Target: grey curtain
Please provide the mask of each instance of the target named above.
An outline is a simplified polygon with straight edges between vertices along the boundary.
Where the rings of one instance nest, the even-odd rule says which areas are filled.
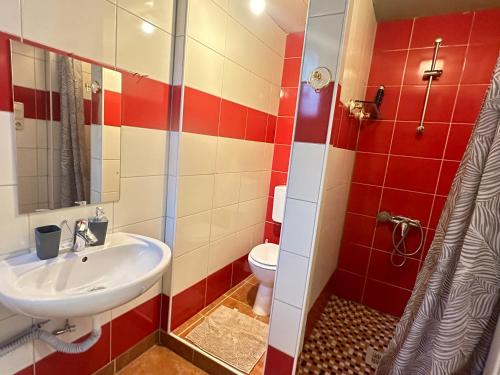
[[[442,213],[434,239],[404,313],[395,331],[395,335],[381,361],[377,374],[481,374],[485,364],[500,310],[499,294],[500,284],[500,57],[492,81],[473,132]]]
[[[82,66],[81,62],[65,56],[58,56],[58,66],[60,81],[61,133],[61,207],[73,206],[76,201],[90,201],[90,192],[89,159],[84,130],[84,108]]]

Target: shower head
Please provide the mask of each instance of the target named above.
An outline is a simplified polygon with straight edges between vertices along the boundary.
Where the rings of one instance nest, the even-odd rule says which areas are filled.
[[[390,213],[386,211],[380,211],[377,215],[376,219],[378,223],[379,222],[392,222],[394,219],[393,215]]]

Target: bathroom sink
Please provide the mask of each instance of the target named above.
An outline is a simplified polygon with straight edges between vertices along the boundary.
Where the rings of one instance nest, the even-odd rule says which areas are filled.
[[[39,260],[35,253],[26,254],[0,261],[0,302],[15,312],[37,318],[61,318],[82,317],[95,315],[121,305],[142,294],[156,283],[165,271],[171,259],[171,251],[167,245],[157,240],[143,236],[124,233],[114,233],[107,236],[106,242],[103,246],[89,247],[77,253],[69,252],[49,260]]]

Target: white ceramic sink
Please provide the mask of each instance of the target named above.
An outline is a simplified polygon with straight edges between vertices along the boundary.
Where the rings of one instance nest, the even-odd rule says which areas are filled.
[[[157,240],[143,236],[124,233],[108,234],[105,245],[94,247],[89,247],[77,253],[69,252],[49,260],[39,260],[35,253],[26,254],[0,261],[0,302],[14,311],[34,318],[61,318],[82,317],[95,315],[121,305],[133,299],[146,291],[160,279],[171,259],[171,251],[167,245]]]

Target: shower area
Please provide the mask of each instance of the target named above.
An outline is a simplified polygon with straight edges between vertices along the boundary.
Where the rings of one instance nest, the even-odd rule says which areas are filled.
[[[500,49],[500,8],[493,1],[479,9],[472,7],[425,5],[413,1],[399,9],[382,1],[352,1],[345,10],[339,50],[333,51],[330,43],[325,45],[314,33],[326,32],[312,3],[305,38],[301,80],[291,161],[288,198],[314,203],[316,211],[315,227],[312,236],[303,312],[304,332],[297,341],[297,374],[375,374],[381,358],[394,335],[395,329],[404,311],[435,235],[442,212],[489,86]],[[293,184],[294,175],[314,180],[313,172],[305,172],[313,163],[324,166],[316,190],[308,189],[312,183]],[[286,226],[291,207],[288,201],[284,227],[281,233],[281,249],[292,248]],[[338,64],[330,66],[321,63],[322,54],[338,54]],[[321,110],[321,103],[327,103],[330,97],[335,105],[330,113]],[[276,340],[278,349],[286,353],[287,348]],[[275,303],[283,297],[275,294]],[[318,110],[310,112],[313,104]],[[325,65],[328,69],[315,68]]]

